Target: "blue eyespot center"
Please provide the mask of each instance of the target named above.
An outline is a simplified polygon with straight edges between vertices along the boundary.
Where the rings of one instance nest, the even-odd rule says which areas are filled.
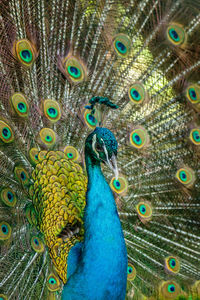
[[[180,39],[178,34],[175,29],[171,28],[169,31],[170,37],[176,42],[178,42]]]
[[[24,104],[25,103],[20,102],[19,104],[18,102],[18,108],[21,112],[22,111],[26,108]]]
[[[133,271],[132,267],[128,266],[128,274],[131,274]]]
[[[76,75],[78,75],[78,69],[76,67],[70,66],[70,70],[72,74],[73,73]]]
[[[173,259],[171,259],[170,262],[171,267],[175,267],[176,265],[176,261]]]
[[[34,242],[38,247],[39,243],[37,239],[34,239]]]
[[[197,100],[197,95],[195,90],[193,89],[195,88],[190,88],[189,90],[189,94],[190,98],[194,101]]]
[[[138,143],[140,141],[140,137],[137,135],[136,134],[135,138]]]
[[[53,285],[54,284],[56,284],[56,280],[54,278],[50,278],[49,281],[49,283]]]
[[[200,142],[200,136],[198,131],[194,131],[192,134],[193,139],[197,142]]]
[[[186,181],[187,180],[187,176],[185,172],[186,171],[181,171],[180,174],[180,178],[182,181]]]
[[[24,181],[26,178],[25,172],[23,170],[20,175],[22,180]]]
[[[120,182],[118,180],[114,180],[114,185],[117,190],[119,190],[121,186]]]
[[[134,89],[131,89],[131,95],[134,100],[138,101],[142,98],[141,97],[139,93],[136,89],[132,88]]]
[[[8,131],[5,127],[3,130],[3,133],[6,137],[8,135]]]
[[[115,42],[117,50],[121,53],[124,54],[127,52],[127,49],[125,45],[120,41],[116,41],[116,44]]]
[[[30,58],[30,52],[27,50],[23,50],[22,53],[22,57],[25,59]]]
[[[73,66],[68,66],[67,71],[68,69],[69,74],[73,77],[77,79],[81,77],[81,72],[77,67]]]
[[[48,109],[48,113],[50,116],[51,117],[56,118],[58,114],[57,110],[55,108],[51,107],[49,108]]]
[[[24,59],[30,59],[31,58],[31,54],[29,50],[23,50],[22,49],[21,54]]]
[[[168,291],[171,293],[175,292],[175,286],[172,284],[171,283],[168,287]]]
[[[49,108],[49,112],[52,114],[55,114],[56,112],[57,111],[53,108]]]
[[[12,202],[14,198],[13,194],[11,192],[7,192],[7,197],[10,203],[11,202]]]
[[[5,234],[9,233],[8,232],[8,227],[6,225],[2,225],[1,228],[2,228],[2,232]]]
[[[32,60],[32,54],[30,50],[26,49],[21,51],[20,50],[20,55],[21,59],[28,63],[30,63]]]
[[[3,128],[2,132],[5,138],[9,138],[10,136],[10,130],[7,128]]]
[[[141,145],[142,143],[142,141],[140,137],[137,133],[134,133],[132,137],[134,143],[138,145]]]
[[[93,115],[88,113],[86,116],[86,119],[91,126],[96,126],[97,122],[97,120]]]
[[[36,160],[38,160],[38,154],[36,154],[35,157]]]
[[[53,139],[50,135],[46,135],[45,138],[46,143],[47,142],[51,142]]]
[[[91,121],[94,122],[95,120],[94,116],[90,114],[89,116],[88,116]]]
[[[145,214],[146,210],[146,207],[143,205],[141,205],[140,208],[140,212],[141,214]]]

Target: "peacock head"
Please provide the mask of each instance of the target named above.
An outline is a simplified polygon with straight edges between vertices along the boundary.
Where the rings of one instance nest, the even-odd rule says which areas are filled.
[[[96,127],[96,129],[87,137],[85,147],[85,153],[90,156],[91,159],[93,163],[99,163],[101,162],[106,164],[114,171],[116,179],[118,176],[118,172],[116,160],[118,145],[114,135],[113,134],[109,129],[100,127]]]

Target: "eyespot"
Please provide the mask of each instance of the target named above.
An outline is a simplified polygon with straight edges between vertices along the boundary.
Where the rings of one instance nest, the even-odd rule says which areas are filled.
[[[131,46],[131,41],[129,37],[127,35],[123,34],[119,34],[117,35],[116,35],[113,41],[113,47],[117,55],[121,57],[125,57],[129,54]]]
[[[18,181],[19,182],[23,185],[25,186],[29,184],[29,180],[30,178],[28,173],[24,168],[20,166],[16,166],[14,170],[14,173],[15,177]]]
[[[152,208],[150,204],[150,203],[142,201],[138,203],[136,207],[137,213],[140,219],[142,220],[149,221],[151,219],[152,215]]]
[[[191,130],[189,137],[193,144],[198,145],[196,146],[200,145],[200,130],[199,128],[195,128]]]
[[[32,65],[36,58],[36,50],[34,46],[29,40],[25,39],[21,39],[21,40],[16,41],[14,48],[14,51],[17,58],[19,62],[23,65],[27,67],[29,67]]]
[[[187,167],[183,167],[185,168],[181,168],[177,171],[176,176],[176,177],[180,183],[181,183],[187,187],[191,187],[194,183],[195,179],[194,171],[191,169]]]
[[[88,127],[92,129],[96,128],[98,122],[94,115],[93,116],[89,110],[85,110],[84,115],[84,119]]]
[[[132,102],[136,104],[140,104],[145,100],[146,94],[145,90],[142,84],[138,83],[133,84],[131,87],[130,87],[128,92],[129,98]]]
[[[179,260],[176,257],[170,256],[166,258],[165,261],[165,265],[167,270],[173,273],[178,273],[180,269],[180,264]]]
[[[128,184],[125,178],[123,177],[119,177],[117,181],[115,177],[114,176],[111,180],[110,185],[111,189],[118,194],[120,194],[124,192],[126,192],[127,188],[128,188]]]
[[[172,25],[168,26],[167,31],[167,37],[170,42],[174,45],[179,45],[183,44],[186,39],[186,35],[184,30],[182,26],[178,24],[170,24]]]
[[[149,142],[149,137],[145,129],[143,128],[137,128],[133,130],[130,135],[130,142],[133,147],[137,149],[141,149],[147,146]]]
[[[39,237],[35,236],[34,235],[31,239],[31,245],[34,251],[38,252],[39,253],[45,252],[44,251],[44,245],[42,241]]]
[[[64,148],[64,152],[68,159],[74,161],[75,161],[79,158],[79,154],[75,147],[71,146],[67,146]]]
[[[4,294],[0,294],[0,300],[8,300],[8,297],[5,295]]]
[[[15,93],[10,97],[11,104],[16,114],[21,117],[27,117],[29,113],[29,106],[27,101],[24,95],[20,93]]]
[[[127,278],[129,281],[133,281],[136,277],[136,270],[134,266],[129,261],[127,269]]]
[[[60,282],[58,278],[55,274],[52,273],[48,276],[47,281],[47,286],[50,291],[54,292],[59,290],[60,288]]]
[[[58,121],[61,117],[61,113],[59,105],[57,102],[50,99],[46,99],[44,102],[44,113],[47,118],[52,122],[53,122],[53,123]]]
[[[8,124],[1,120],[0,121],[0,139],[5,143],[9,143],[13,141],[14,139],[14,137],[13,132],[11,128]]]
[[[10,225],[6,222],[5,223],[4,221],[0,223],[0,240],[8,240],[10,238],[12,230],[11,229]]]
[[[17,202],[16,196],[13,190],[9,188],[4,188],[1,190],[0,197],[1,199],[4,203],[6,205],[9,207],[14,207],[16,204],[16,200]]]
[[[86,78],[86,69],[84,65],[80,60],[73,56],[69,55],[63,61],[64,74],[70,82],[74,83],[78,83],[83,82]]]
[[[167,282],[162,282],[161,286],[160,287],[160,292],[161,296],[166,297],[168,299],[176,299],[177,296],[180,295],[181,290],[179,285],[174,281],[165,281]]]
[[[31,148],[29,151],[29,155],[31,162],[34,166],[39,162],[38,158],[39,150],[36,148]]]
[[[186,91],[186,96],[189,101],[193,104],[196,104],[200,102],[200,86],[197,84],[193,84],[189,86],[188,87]]]
[[[52,129],[48,128],[43,128],[42,130],[41,128],[40,135],[41,141],[42,141],[44,145],[45,143],[45,146],[50,147],[54,145],[56,141],[56,137],[55,133]]]

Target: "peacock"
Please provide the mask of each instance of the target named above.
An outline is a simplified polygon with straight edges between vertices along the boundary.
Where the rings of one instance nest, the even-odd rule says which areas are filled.
[[[200,300],[200,118],[200,0],[0,0],[0,206],[0,300],[157,300]]]

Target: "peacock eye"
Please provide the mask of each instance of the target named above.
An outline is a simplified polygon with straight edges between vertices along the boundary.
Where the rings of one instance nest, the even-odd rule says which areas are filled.
[[[96,143],[96,150],[99,152],[103,152],[104,151],[102,145],[98,143]]]

